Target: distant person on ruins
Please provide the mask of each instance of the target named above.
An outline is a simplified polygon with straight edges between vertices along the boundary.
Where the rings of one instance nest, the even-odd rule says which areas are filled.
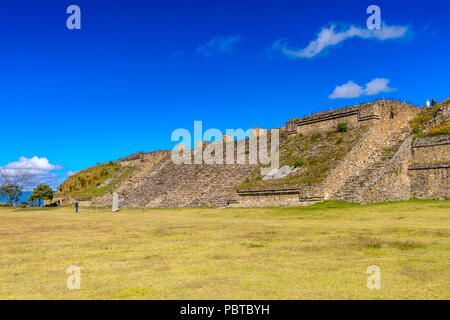
[[[430,106],[430,102],[428,98],[426,102],[426,107],[429,108]]]
[[[78,209],[79,207],[78,202],[75,202],[75,207],[76,213],[78,213]]]

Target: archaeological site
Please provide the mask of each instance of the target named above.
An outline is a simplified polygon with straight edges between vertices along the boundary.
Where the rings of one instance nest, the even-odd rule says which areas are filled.
[[[450,198],[449,181],[450,155],[450,98],[428,109],[397,101],[382,100],[314,114],[303,118],[291,119],[278,129],[279,135],[279,167],[264,175],[260,172],[265,165],[251,162],[252,151],[247,142],[265,140],[271,152],[271,129],[253,128],[251,136],[241,141],[226,136],[221,142],[201,142],[192,150],[186,150],[189,159],[194,157],[195,152],[201,152],[209,148],[214,156],[221,155],[225,158],[226,142],[232,147],[232,158],[237,159],[240,155],[245,161],[236,161],[232,164],[221,162],[210,164],[196,162],[176,164],[172,161],[171,151],[140,152],[121,159],[83,170],[68,178],[58,189],[53,200],[63,205],[71,204],[76,201],[82,206],[111,206],[114,192],[118,194],[121,207],[149,208],[154,207],[227,207],[300,206],[312,204],[326,200],[341,200],[360,203],[407,200],[412,198],[427,199],[446,199]],[[242,149],[237,146],[240,142],[246,146]]]

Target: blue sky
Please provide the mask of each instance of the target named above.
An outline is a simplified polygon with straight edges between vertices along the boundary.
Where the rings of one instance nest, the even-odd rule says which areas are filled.
[[[226,129],[259,127],[270,128],[282,126],[291,118],[322,110],[356,104],[381,97],[398,99],[420,105],[429,97],[441,101],[449,96],[450,53],[448,20],[450,2],[439,0],[415,1],[245,1],[173,1],[169,0],[151,1],[86,1],[82,0],[60,1],[4,0],[0,9],[0,93],[2,148],[0,164],[4,171],[25,167],[43,171],[36,178],[56,186],[68,173],[137,152],[172,148],[176,143],[170,140],[172,131],[178,128],[193,129],[193,121],[202,120],[204,128]],[[380,6],[383,29],[371,31],[366,28],[367,7],[373,4]],[[73,3],[81,8],[81,30],[69,30],[66,26],[66,8]]]

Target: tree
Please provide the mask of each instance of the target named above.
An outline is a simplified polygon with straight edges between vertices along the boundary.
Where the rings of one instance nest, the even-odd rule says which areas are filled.
[[[33,177],[28,170],[16,170],[8,169],[4,170],[0,169],[0,176],[2,183],[0,186],[0,196],[7,199],[9,204],[15,206],[19,201],[25,187],[29,187],[32,183]]]
[[[41,200],[52,200],[53,198],[53,190],[47,185],[43,184],[39,184],[33,191],[29,198],[28,197],[28,201],[34,201],[38,200],[39,202],[39,207],[41,204]]]
[[[15,206],[19,201],[20,197],[21,197],[23,192],[20,187],[16,184],[4,183],[6,184],[1,185],[0,188],[0,196],[7,199],[8,203]]]

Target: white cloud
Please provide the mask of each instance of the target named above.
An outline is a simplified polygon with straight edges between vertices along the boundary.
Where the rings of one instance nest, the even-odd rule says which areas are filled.
[[[35,156],[31,158],[27,158],[23,156],[19,158],[19,161],[13,162],[8,163],[4,168],[9,169],[32,169],[49,171],[58,170],[62,170],[63,168],[62,166],[56,165],[52,165],[47,158],[44,157],[40,158],[36,156]]]
[[[284,55],[292,59],[311,58],[315,56],[327,48],[335,46],[344,41],[355,37],[365,39],[375,39],[381,41],[391,39],[400,38],[406,35],[408,30],[408,26],[391,26],[383,25],[381,30],[372,30],[351,26],[340,31],[336,31],[337,27],[336,25],[332,25],[329,27],[323,27],[315,40],[311,41],[304,49],[298,49],[290,47],[286,40],[282,39],[275,41],[272,45],[272,50],[279,51]]]
[[[27,186],[27,189],[32,189],[36,185],[42,183],[49,184],[52,188],[56,188],[62,181],[61,177],[52,171],[59,171],[64,169],[61,165],[54,165],[50,163],[48,159],[44,157],[40,158],[36,156],[29,158],[21,156],[18,161],[11,162],[0,168],[3,174],[9,177],[13,178],[19,176],[25,172],[33,178],[33,182],[31,186]]]
[[[329,96],[331,99],[342,98],[351,98],[358,97],[362,94],[364,90],[363,88],[352,81],[350,81],[345,84],[336,87],[333,93]]]
[[[373,95],[377,94],[381,92],[388,92],[396,90],[394,88],[390,88],[388,84],[389,84],[390,80],[385,78],[376,78],[366,84],[366,88],[364,93],[367,95]]]
[[[362,95],[374,95],[383,92],[390,92],[396,90],[395,88],[390,88],[389,85],[390,79],[382,78],[375,78],[366,84],[364,88],[352,81],[350,81],[340,86],[336,86],[333,92],[329,97],[330,99],[347,98],[354,98],[358,97]]]
[[[206,43],[197,47],[196,53],[204,55],[209,57],[215,54],[230,54],[234,51],[236,46],[242,39],[242,35],[228,35],[226,36],[216,36],[214,37]]]

